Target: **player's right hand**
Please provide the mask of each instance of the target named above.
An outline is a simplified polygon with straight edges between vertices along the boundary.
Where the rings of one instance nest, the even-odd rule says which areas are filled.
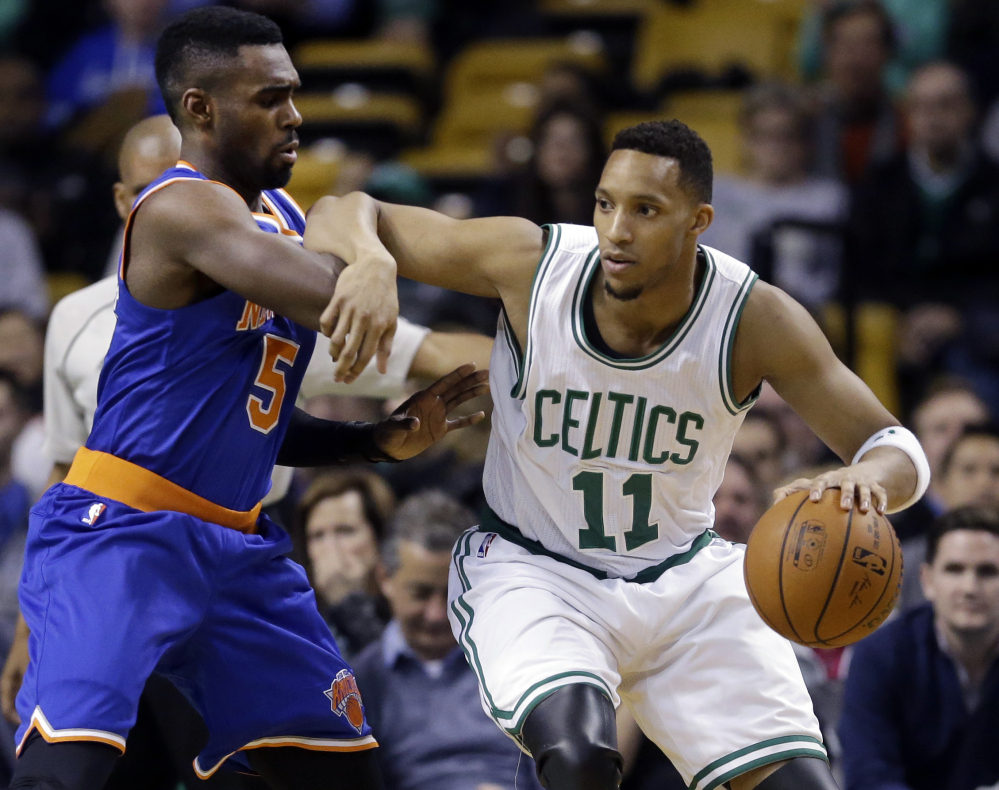
[[[0,678],[0,709],[7,720],[15,724],[20,724],[20,718],[16,710],[15,701],[23,681],[29,662],[28,642],[30,633],[24,618],[19,615],[14,639]]]
[[[388,256],[377,259],[359,259],[343,271],[338,278],[333,298],[322,315],[320,323],[323,333],[330,338],[330,355],[336,361],[335,380],[348,383],[355,381],[376,353],[378,370],[385,374],[394,338],[399,309],[396,282],[396,263]]]

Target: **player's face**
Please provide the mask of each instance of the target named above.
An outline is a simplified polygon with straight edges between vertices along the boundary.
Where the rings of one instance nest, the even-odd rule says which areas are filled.
[[[227,172],[241,183],[261,190],[280,188],[288,183],[297,155],[298,139],[296,129],[303,121],[293,102],[293,93],[301,84],[286,49],[281,45],[241,47],[239,57],[217,91],[213,92],[217,109],[215,129],[217,150]]]
[[[710,225],[713,211],[709,205],[698,203],[688,190],[679,184],[680,168],[676,160],[629,150],[619,150],[612,153],[604,169],[596,194],[594,225],[598,234],[605,288],[612,297],[632,299],[662,283],[684,253],[693,251],[698,235]]]
[[[142,191],[168,169],[175,166],[180,156],[180,147],[178,144],[175,149],[167,152],[158,152],[147,157],[138,152],[121,172],[122,180],[114,184],[114,196],[116,209],[121,219],[126,220],[136,199]]]
[[[933,564],[922,567],[922,584],[927,597],[933,604],[937,616],[950,630],[971,635],[994,631],[999,627],[999,537],[983,530],[956,530],[941,537]]]
[[[451,559],[450,552],[432,552],[415,543],[404,541],[399,544],[399,569],[382,581],[382,590],[390,605],[393,616],[399,623],[407,644],[422,660],[439,660],[445,658],[456,645],[447,616],[448,577]]]

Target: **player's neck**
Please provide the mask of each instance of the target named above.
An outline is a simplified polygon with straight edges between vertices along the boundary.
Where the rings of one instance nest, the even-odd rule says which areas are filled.
[[[703,267],[699,265],[696,245],[657,282],[647,286],[637,298],[626,300],[615,298],[605,290],[603,271],[598,271],[589,295],[592,300],[597,327],[605,343],[613,350],[630,358],[636,358],[653,353],[669,338],[688,313],[704,277]]]
[[[188,149],[185,145],[181,153],[181,159],[189,163],[199,172],[211,180],[221,183],[231,188],[241,196],[253,212],[260,212],[262,207],[261,192],[257,187],[244,184],[239,178],[230,173],[226,169],[217,159],[206,152],[198,149]]]

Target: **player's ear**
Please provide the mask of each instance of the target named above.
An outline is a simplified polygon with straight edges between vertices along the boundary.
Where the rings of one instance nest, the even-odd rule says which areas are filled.
[[[116,182],[113,187],[114,200],[117,213],[123,222],[127,219],[131,209],[131,203],[126,185],[121,182]]]
[[[698,235],[704,232],[709,227],[713,220],[714,214],[713,208],[710,204],[704,203],[700,203],[697,208],[690,231]]]
[[[200,128],[209,126],[212,122],[213,109],[207,95],[203,89],[197,88],[189,88],[183,95],[180,102],[182,110],[194,125]]]

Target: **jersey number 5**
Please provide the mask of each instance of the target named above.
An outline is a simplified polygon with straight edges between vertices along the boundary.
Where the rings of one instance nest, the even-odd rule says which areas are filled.
[[[617,550],[616,536],[606,534],[604,516],[603,473],[584,471],[579,473],[572,479],[573,489],[582,493],[584,516],[587,528],[579,530],[579,549],[602,549]],[[624,533],[626,549],[632,551],[647,543],[659,539],[658,523],[649,523],[652,500],[652,474],[634,473],[622,485],[622,495],[632,497],[632,528]]]
[[[250,424],[253,429],[265,434],[269,433],[278,422],[286,391],[285,370],[278,367],[279,362],[290,368],[294,363],[300,347],[294,341],[267,333],[264,337],[262,360],[254,385],[270,392],[271,396],[268,403],[252,392],[248,397],[246,408]]]

